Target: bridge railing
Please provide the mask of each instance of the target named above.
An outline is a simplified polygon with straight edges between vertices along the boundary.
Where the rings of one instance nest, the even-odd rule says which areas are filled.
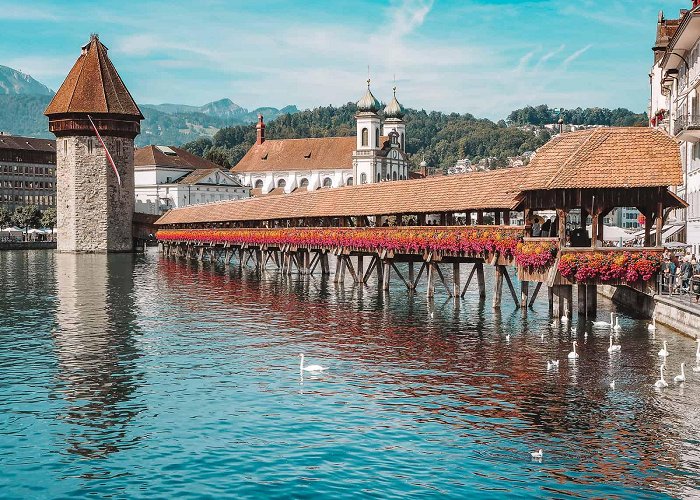
[[[524,228],[519,226],[391,226],[387,227],[319,228],[246,228],[197,229],[160,229],[156,236],[160,242],[225,245],[238,246],[282,247],[331,250],[340,248],[352,251],[375,252],[386,251],[398,254],[422,254],[426,252],[436,252],[446,256],[468,256],[488,258],[496,254],[507,259],[513,259],[524,234]]]

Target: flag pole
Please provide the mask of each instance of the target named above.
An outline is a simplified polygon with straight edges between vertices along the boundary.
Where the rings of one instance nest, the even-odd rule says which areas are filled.
[[[106,154],[108,160],[117,178],[119,187],[122,188],[122,183],[120,175],[114,161],[103,140],[99,133],[97,128],[90,115],[88,115],[88,118],[98,139],[102,146]]]

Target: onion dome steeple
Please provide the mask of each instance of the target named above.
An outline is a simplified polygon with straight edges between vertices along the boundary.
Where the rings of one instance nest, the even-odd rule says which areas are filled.
[[[386,118],[391,118],[402,119],[405,114],[405,111],[403,107],[398,101],[396,97],[396,87],[393,87],[393,97],[389,104],[385,107],[384,113]]]
[[[357,107],[359,112],[370,112],[374,113],[378,112],[381,107],[381,103],[375,97],[371,92],[370,87],[370,78],[367,81],[367,90],[363,97],[357,102]]]

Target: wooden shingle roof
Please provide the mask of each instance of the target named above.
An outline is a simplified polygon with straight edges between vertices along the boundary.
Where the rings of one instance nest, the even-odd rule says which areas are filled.
[[[82,52],[63,83],[44,112],[47,116],[70,113],[82,113],[109,114],[138,117],[143,120],[143,115],[130,94],[107,54],[107,49],[99,40],[97,36],[93,35],[88,44],[82,47]]]
[[[614,127],[590,129],[558,135],[540,148],[526,169],[526,174],[517,185],[520,190],[610,188],[666,187],[682,184],[682,172],[679,148],[675,141],[661,131],[646,127]]]
[[[173,146],[168,146],[166,150],[170,150],[176,154],[167,154],[158,146],[154,145],[150,145],[135,149],[134,156],[134,163],[135,167],[154,166],[165,168],[192,169],[190,170],[221,168],[216,164],[206,159],[193,154],[184,149]]]
[[[224,222],[313,217],[362,216],[403,213],[424,213],[457,212],[474,209],[508,209],[515,204],[516,193],[512,186],[522,174],[525,167],[423,179],[386,182],[317,190],[312,192],[301,191],[281,196],[271,196],[190,206],[172,210],[158,220],[158,225],[207,222]]]

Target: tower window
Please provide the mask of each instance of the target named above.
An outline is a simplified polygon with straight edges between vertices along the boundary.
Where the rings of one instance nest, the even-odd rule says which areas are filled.
[[[351,186],[355,183],[354,182],[353,177],[349,177],[347,180],[347,181],[346,185]]]
[[[379,141],[380,135],[379,128],[376,128],[375,131],[375,147],[379,148]]]
[[[366,184],[367,182],[367,177],[366,173],[362,173],[360,179],[360,183],[362,184]]]
[[[89,138],[87,142],[87,144],[88,154],[91,155],[93,154],[93,142],[92,138]]]
[[[405,134],[403,133],[401,133],[401,148],[404,152],[405,150]]]
[[[362,134],[361,141],[361,145],[364,146],[368,146],[368,130],[367,128],[363,128],[361,134]]]
[[[323,187],[332,187],[332,180],[330,177],[326,177],[323,181]]]
[[[380,182],[381,180],[381,175],[378,171],[377,176],[377,182]]]
[[[393,180],[396,181],[397,179],[397,173],[395,170],[392,175]]]

